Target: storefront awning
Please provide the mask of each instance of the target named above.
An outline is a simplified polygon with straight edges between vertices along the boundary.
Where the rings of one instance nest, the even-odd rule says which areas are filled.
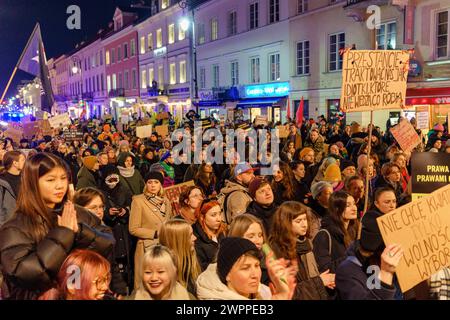
[[[246,99],[240,100],[236,107],[241,108],[255,108],[268,107],[272,107],[273,105],[280,106],[281,106],[280,99],[278,98],[268,98],[266,99]]]
[[[450,87],[443,88],[424,88],[416,89],[418,88],[411,89],[407,89],[406,100],[406,105],[427,105],[446,104],[450,104]]]

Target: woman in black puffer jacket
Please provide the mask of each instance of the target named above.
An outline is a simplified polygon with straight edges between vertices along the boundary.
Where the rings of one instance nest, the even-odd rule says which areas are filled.
[[[21,189],[17,203],[16,215],[0,228],[0,263],[4,279],[1,290],[3,299],[18,300],[34,300],[53,286],[60,267],[72,250],[77,249],[89,249],[97,252],[106,257],[110,256],[114,242],[113,236],[101,227],[101,221],[82,207],[74,206],[70,201],[66,201],[68,197],[69,175],[66,165],[63,160],[53,154],[39,153],[30,158],[26,163],[23,171]]]

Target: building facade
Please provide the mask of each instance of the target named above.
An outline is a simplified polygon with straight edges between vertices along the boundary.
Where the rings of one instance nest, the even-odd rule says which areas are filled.
[[[200,103],[204,102],[204,107],[200,107],[201,116],[205,116],[215,112],[223,112],[222,105],[231,110],[237,107],[242,111],[244,119],[254,119],[261,114],[267,116],[268,120],[279,121],[286,118],[286,107],[289,94],[289,10],[288,1],[270,0],[217,0],[207,2],[197,8],[194,13],[196,26],[197,66]],[[282,95],[276,93],[281,88]]]
[[[137,18],[137,14],[128,12],[117,7],[114,17],[114,22],[113,31],[103,37],[101,43],[104,48],[105,56],[105,61],[106,89],[108,93],[108,113],[113,114],[117,119],[129,117],[133,113],[137,111],[134,107],[138,101],[139,95],[139,60],[137,48],[138,38],[138,34],[133,24]]]
[[[139,55],[140,94],[143,107],[146,112],[155,112],[168,111],[176,118],[181,118],[192,108],[191,93],[192,87],[190,39],[191,30],[183,29],[180,23],[182,19],[187,17],[187,13],[175,1],[167,2],[161,1],[157,13],[144,21],[136,25],[139,43],[138,47]]]

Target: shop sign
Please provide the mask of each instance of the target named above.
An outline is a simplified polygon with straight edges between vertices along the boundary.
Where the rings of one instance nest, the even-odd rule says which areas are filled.
[[[264,84],[258,85],[244,86],[241,92],[241,98],[253,98],[276,97],[283,97],[289,95],[290,90],[290,86],[289,82],[281,82],[283,83],[278,83]]]
[[[167,53],[167,47],[162,47],[157,49],[156,49],[153,51],[154,55],[154,57],[158,57],[163,56]]]

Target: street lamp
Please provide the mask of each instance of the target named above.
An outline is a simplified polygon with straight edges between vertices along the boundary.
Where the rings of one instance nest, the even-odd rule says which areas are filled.
[[[76,75],[79,73],[81,82],[80,80],[81,86],[80,84],[81,97],[81,101],[84,109],[83,91],[83,74],[82,63],[81,59],[77,56],[72,56],[72,61],[74,64],[72,68],[71,69],[73,74]],[[80,67],[77,66],[80,65]]]

